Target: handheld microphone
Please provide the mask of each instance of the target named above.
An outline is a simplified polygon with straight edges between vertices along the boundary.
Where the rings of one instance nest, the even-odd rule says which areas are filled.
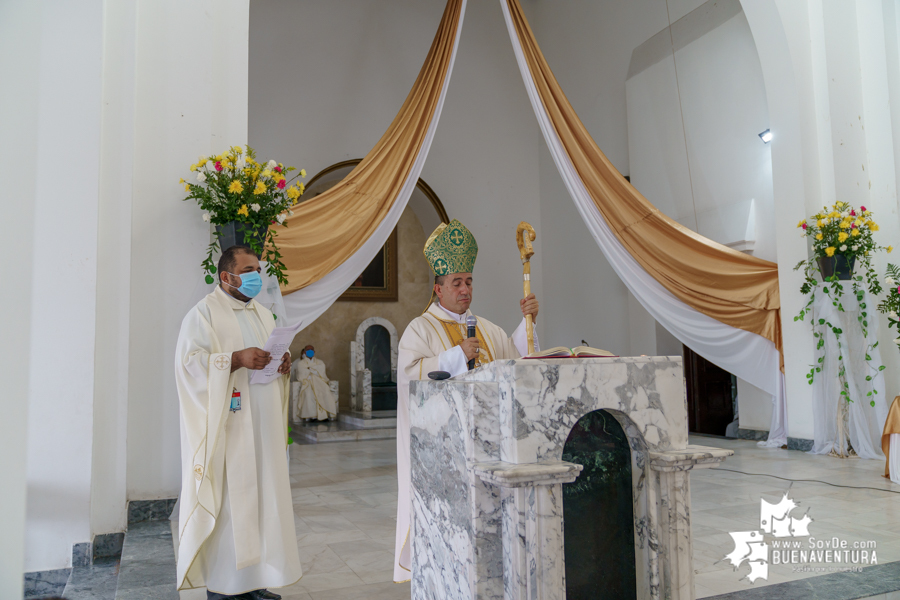
[[[476,332],[477,318],[473,315],[469,315],[466,320],[467,328],[467,337],[470,338],[476,337]],[[468,361],[468,369],[470,370],[474,369],[476,359],[474,358]]]

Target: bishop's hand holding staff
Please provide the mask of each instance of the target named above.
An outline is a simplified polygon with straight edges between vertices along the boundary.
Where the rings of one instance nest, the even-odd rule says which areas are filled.
[[[262,369],[272,360],[280,360],[279,374],[290,373],[290,353],[274,358],[261,349],[276,325],[271,312],[253,299],[261,289],[259,260],[248,246],[234,246],[224,251],[218,265],[220,285],[188,312],[182,323],[176,350],[175,373],[179,397],[181,422],[182,489],[179,501],[177,580],[178,590],[207,587],[207,598],[276,599],[281,597],[264,588],[290,586],[302,577],[296,538],[286,452],[287,440],[288,381],[284,375],[264,384],[250,384],[249,371]]]
[[[473,273],[478,247],[472,233],[459,221],[453,220],[448,224],[441,224],[426,241],[424,253],[435,276],[432,297],[436,299],[421,316],[410,322],[399,342],[398,370],[397,439],[398,505],[395,549],[394,580],[399,583],[410,579],[412,539],[410,541],[411,494],[409,381],[427,378],[430,371],[447,371],[451,377],[467,372],[469,360],[475,359],[475,367],[497,360],[518,358],[528,353],[528,336],[526,332],[526,317],[536,320],[540,304],[532,293],[518,302],[524,319],[510,338],[500,327],[479,316],[474,337],[467,336],[467,318],[472,316],[471,306],[473,299]]]

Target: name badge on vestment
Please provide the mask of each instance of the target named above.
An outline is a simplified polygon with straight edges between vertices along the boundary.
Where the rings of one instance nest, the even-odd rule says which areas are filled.
[[[234,388],[231,399],[230,409],[233,413],[241,409],[241,393]]]

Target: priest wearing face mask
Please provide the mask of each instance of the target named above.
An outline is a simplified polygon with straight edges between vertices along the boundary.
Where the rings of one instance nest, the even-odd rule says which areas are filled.
[[[272,313],[253,299],[262,289],[259,260],[248,246],[232,246],[224,251],[218,265],[220,285],[188,312],[181,327],[176,350],[175,372],[180,404],[182,469],[182,488],[179,505],[179,546],[177,560],[177,589],[207,588],[207,598],[276,599],[281,597],[264,588],[289,586],[301,578],[286,452],[290,354],[274,358],[261,349],[275,325]],[[281,361],[278,370],[283,376],[264,384],[250,384],[250,371],[263,369],[272,359]]]
[[[530,314],[536,321],[539,305],[533,293],[518,303],[523,319],[511,338],[498,326],[479,316],[474,337],[467,337],[467,318],[473,314],[470,309],[473,299],[473,271],[479,247],[470,231],[459,221],[454,220],[447,224],[441,224],[426,241],[424,253],[435,276],[432,296],[437,298],[422,315],[410,322],[399,342],[398,369],[397,441],[398,505],[394,565],[394,582],[402,582],[410,579],[412,541],[410,537],[411,493],[409,395],[409,381],[427,378],[429,371],[444,371],[454,376],[467,372],[467,362],[475,360],[475,368],[493,361],[519,358],[527,353],[527,336],[524,316]],[[539,349],[536,335],[534,348]]]
[[[291,371],[292,386],[296,386],[296,398],[293,408],[293,420],[301,420],[314,419],[322,421],[327,420],[333,420],[337,412],[337,401],[329,386],[329,382],[326,375],[326,367],[324,362],[315,356],[315,348],[311,345],[307,345],[303,350],[299,359],[294,361]]]

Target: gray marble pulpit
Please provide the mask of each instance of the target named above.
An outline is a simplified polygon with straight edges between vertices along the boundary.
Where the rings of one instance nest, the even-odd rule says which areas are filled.
[[[413,520],[412,527],[412,600],[561,600],[587,598],[694,600],[689,475],[692,469],[713,467],[733,453],[729,450],[688,445],[688,423],[681,357],[620,358],[496,361],[451,380],[411,382],[410,407]],[[625,542],[634,554],[615,551]]]

